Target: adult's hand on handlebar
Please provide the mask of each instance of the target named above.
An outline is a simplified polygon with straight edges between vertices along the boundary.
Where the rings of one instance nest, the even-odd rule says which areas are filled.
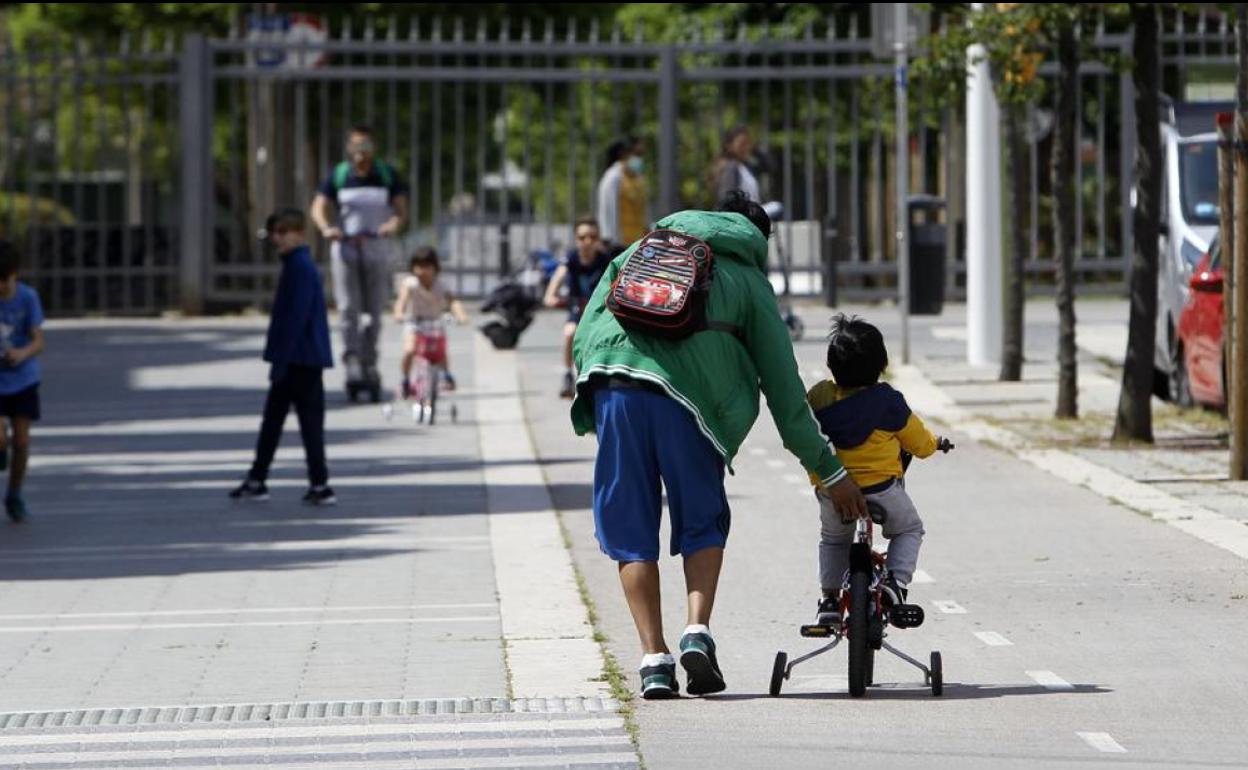
[[[340,228],[331,226],[322,230],[322,236],[327,239],[333,241],[338,241],[344,239],[344,234]]]
[[[868,516],[868,512],[865,499],[856,483],[851,479],[847,477],[830,487],[822,488],[821,493],[830,500],[837,511],[845,521],[850,521]]]

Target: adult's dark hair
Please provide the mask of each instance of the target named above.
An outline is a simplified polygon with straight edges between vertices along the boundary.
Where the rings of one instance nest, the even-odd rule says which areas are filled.
[[[724,212],[738,213],[744,215],[762,234],[765,238],[769,238],[771,233],[771,220],[761,205],[751,200],[747,194],[740,190],[731,190],[718,204],[717,211]]]
[[[877,383],[888,364],[888,356],[882,335],[878,328],[856,316],[850,316],[842,313],[833,316],[831,331],[828,338],[827,365],[837,384],[843,387],[863,387]]]
[[[266,218],[265,229],[270,237],[279,230],[303,232],[306,228],[306,216],[302,210],[291,207],[285,207],[275,211]]]
[[[748,126],[741,124],[728,129],[724,134],[721,145],[721,156],[725,157],[729,157],[731,146],[739,136],[750,134],[750,130]]]
[[[6,280],[16,273],[20,265],[20,255],[15,244],[8,240],[4,239],[0,239],[0,280]]]
[[[425,245],[417,248],[410,258],[409,269],[413,269],[418,266],[423,265],[431,265],[435,271],[440,271],[440,258],[435,248],[431,246]]]
[[[594,216],[588,215],[583,215],[574,222],[574,231],[582,226],[591,226],[601,234],[601,229],[599,221]]]
[[[608,145],[604,170],[608,169],[627,155],[639,142],[638,136],[628,135],[615,140]]]

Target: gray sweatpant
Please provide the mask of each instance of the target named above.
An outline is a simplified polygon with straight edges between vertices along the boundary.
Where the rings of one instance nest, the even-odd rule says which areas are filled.
[[[869,506],[879,505],[884,509],[887,518],[883,526],[883,536],[889,540],[886,566],[903,586],[911,582],[925,530],[917,510],[905,490],[904,479],[900,479],[883,492],[865,495]],[[819,496],[821,511],[821,536],[819,546],[819,575],[822,588],[826,591],[840,590],[849,566],[849,548],[853,541],[856,527],[855,522],[844,522],[829,500]]]
[[[389,239],[378,238],[334,242],[331,247],[331,268],[335,300],[340,316],[344,355],[354,355],[364,368],[375,368],[378,357],[377,347],[383,321],[387,314],[385,306],[390,298],[392,281],[391,246]],[[361,314],[369,315],[361,334]]]

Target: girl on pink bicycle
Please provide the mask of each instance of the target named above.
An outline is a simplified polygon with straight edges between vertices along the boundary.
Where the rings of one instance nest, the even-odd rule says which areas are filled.
[[[409,266],[411,274],[404,279],[394,309],[394,318],[404,324],[404,352],[401,362],[402,379],[401,392],[404,399],[411,397],[410,380],[414,362],[419,356],[443,371],[446,389],[454,389],[456,383],[450,373],[443,315],[449,311],[460,324],[468,323],[468,317],[461,303],[439,279],[440,263],[436,250],[429,246],[422,246],[412,255]]]

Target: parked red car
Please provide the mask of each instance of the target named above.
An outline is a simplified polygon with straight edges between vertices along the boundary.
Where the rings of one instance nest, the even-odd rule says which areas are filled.
[[[1219,240],[1215,237],[1209,251],[1196,266],[1190,279],[1191,292],[1187,303],[1181,313],[1178,325],[1179,348],[1174,382],[1174,400],[1181,406],[1189,406],[1195,403],[1219,409],[1226,408],[1226,350],[1223,341],[1224,324],[1223,273]]]

